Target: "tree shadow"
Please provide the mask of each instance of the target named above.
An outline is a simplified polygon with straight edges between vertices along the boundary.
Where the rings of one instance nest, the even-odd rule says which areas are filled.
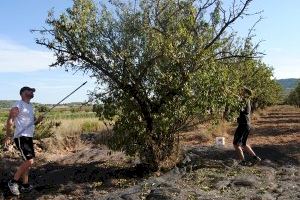
[[[107,145],[111,139],[113,134],[113,132],[107,130],[103,130],[99,132],[94,132],[84,133],[80,135],[80,138],[82,141],[89,142],[96,146],[101,145]]]
[[[262,126],[264,127],[254,128],[252,129],[250,135],[261,136],[276,136],[294,134],[299,134],[300,132],[300,126],[299,128],[293,127],[280,126],[276,126],[276,128],[273,127],[275,126]]]
[[[272,123],[273,124],[289,124],[296,123],[300,123],[300,118],[298,119],[292,118],[294,119],[290,118],[292,119],[288,119],[272,120],[273,121],[267,120],[261,120],[255,123],[259,125],[268,124]]]
[[[272,112],[267,114],[269,115],[267,116],[283,116],[294,115],[299,116],[299,113],[297,112],[283,112],[285,113],[281,112]]]
[[[11,195],[8,189],[7,183],[13,175],[12,172],[15,171],[17,166],[21,164],[21,160],[16,158],[12,158],[4,156],[2,158],[1,156],[0,167],[0,195],[3,194],[3,198],[4,200],[11,199],[11,200],[18,199],[18,198]],[[2,200],[1,197],[0,198]]]
[[[294,165],[299,166],[300,162],[299,161],[300,143],[298,142],[293,142],[295,143],[291,143],[282,145],[275,145],[269,144],[271,145],[257,146],[253,147],[253,150],[260,156],[264,159],[267,159],[281,166],[288,165]]]
[[[254,146],[253,149],[257,155],[261,157],[262,159],[263,160],[269,160],[274,164],[279,166],[294,165],[299,166],[300,164],[299,160],[300,144],[299,142],[293,142],[295,143],[291,143],[282,145],[274,145],[272,144],[268,145]],[[196,154],[200,157],[206,160],[217,161],[224,163],[225,163],[229,162],[227,161],[233,159],[237,159],[237,157],[236,153],[233,148],[229,149],[228,148],[224,149],[212,149],[200,150],[203,148],[196,147],[198,148],[194,148],[190,151]],[[245,155],[246,159],[250,157],[245,152]],[[266,165],[262,161],[261,165]]]
[[[122,186],[115,185],[112,181],[115,179],[125,179],[129,180],[131,179],[136,181],[148,176],[152,173],[146,165],[140,165],[129,167],[116,167],[112,166],[108,167],[103,166],[104,161],[98,161],[96,162],[86,163],[82,164],[62,165],[58,163],[49,163],[32,169],[30,176],[31,183],[36,186],[30,194],[26,194],[22,195],[22,199],[28,200],[37,199],[42,196],[47,195],[57,195],[58,190],[60,194],[67,194],[73,191],[76,186],[82,184],[86,186],[93,183],[101,183],[100,189],[104,190],[117,189]],[[14,199],[9,190],[7,186],[7,182],[11,176],[9,172],[1,173],[0,182],[0,193],[3,192],[5,199]],[[71,187],[64,187],[68,185],[71,185]]]
[[[292,118],[290,119],[300,118],[300,113],[299,115],[293,114],[295,115],[281,115],[283,116],[279,115],[264,116],[259,117],[262,119],[284,119],[282,118],[287,119],[288,119]]]

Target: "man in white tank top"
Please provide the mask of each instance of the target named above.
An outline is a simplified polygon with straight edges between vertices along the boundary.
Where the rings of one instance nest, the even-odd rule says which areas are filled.
[[[31,103],[28,103],[22,100],[19,101],[18,101],[14,104],[13,108],[17,108],[19,113],[14,119],[15,129],[14,137],[15,139],[23,136],[26,137],[30,137],[32,138],[34,134],[34,111],[33,107]]]
[[[35,89],[28,87],[24,87],[20,89],[21,100],[16,102],[12,108],[11,108],[7,122],[6,133],[7,137],[11,136],[12,129],[15,124],[14,142],[20,152],[22,157],[24,161],[19,167],[13,178],[8,183],[11,192],[15,195],[20,195],[20,190],[23,192],[28,192],[32,190],[32,187],[29,183],[29,171],[34,161],[35,154],[33,144],[34,129],[36,125],[42,121],[44,117],[35,118],[34,111],[33,107],[30,101],[34,96]],[[19,185],[20,178],[22,178],[22,184]],[[8,141],[8,139],[5,140]]]

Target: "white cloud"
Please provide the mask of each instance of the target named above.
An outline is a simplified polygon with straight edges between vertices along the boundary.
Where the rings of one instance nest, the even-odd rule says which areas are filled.
[[[14,42],[10,40],[0,38],[0,72],[31,72],[35,71],[48,69],[49,65],[54,62],[54,58],[51,52],[44,51],[32,49]],[[300,78],[300,60],[298,55],[294,53],[289,52],[279,47],[275,47],[269,49],[264,59],[267,63],[274,67],[274,74],[276,78]]]
[[[37,50],[29,48],[25,46],[21,45],[9,40],[5,40],[0,38],[0,72],[29,72],[47,69],[50,64],[54,61],[54,57],[53,56],[50,52]]]

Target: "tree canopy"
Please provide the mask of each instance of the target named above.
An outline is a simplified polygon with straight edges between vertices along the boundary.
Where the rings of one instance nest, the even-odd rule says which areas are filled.
[[[57,61],[51,66],[62,66],[67,69],[80,70],[89,74],[97,79],[98,86],[92,94],[98,103],[93,107],[100,119],[114,120],[113,132],[114,136],[109,145],[112,149],[121,150],[130,155],[139,155],[142,161],[150,164],[155,170],[158,166],[159,162],[170,156],[178,142],[178,133],[186,127],[210,118],[218,117],[223,114],[225,110],[230,110],[229,115],[233,115],[240,105],[238,98],[239,91],[245,85],[256,91],[255,100],[259,105],[263,105],[274,102],[272,92],[277,90],[272,77],[272,69],[260,61],[261,54],[257,51],[258,45],[251,44],[253,36],[251,26],[249,34],[246,38],[241,38],[233,28],[234,22],[247,16],[248,8],[252,0],[247,0],[238,3],[234,1],[228,6],[224,6],[224,2],[220,0],[187,0],[183,1],[169,0],[144,0],[132,2],[120,1],[109,1],[110,5],[98,4],[91,0],[74,0],[74,5],[56,18],[52,11],[47,20],[48,27],[38,31],[42,35],[37,39],[37,43],[47,47],[54,52]]]

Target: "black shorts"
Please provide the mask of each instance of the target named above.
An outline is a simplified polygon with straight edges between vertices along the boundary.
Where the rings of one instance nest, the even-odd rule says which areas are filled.
[[[233,144],[236,145],[246,146],[246,144],[248,137],[251,128],[250,125],[246,124],[239,124],[236,130],[234,137]]]
[[[29,160],[34,158],[35,156],[34,148],[33,143],[33,138],[31,137],[26,137],[22,136],[18,138],[13,139],[17,147],[20,152],[23,159],[25,160]]]

